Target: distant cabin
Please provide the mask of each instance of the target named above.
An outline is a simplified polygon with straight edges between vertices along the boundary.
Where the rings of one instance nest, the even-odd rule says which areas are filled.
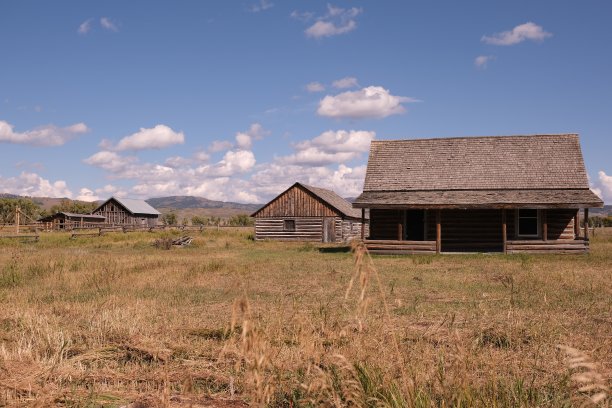
[[[590,190],[578,136],[574,134],[552,135],[473,137],[372,141],[363,192],[353,203],[354,208],[370,209],[370,232],[366,244],[371,252],[392,253],[491,252],[515,253],[520,252],[537,252],[577,253],[589,251],[588,228],[581,235],[579,217],[581,208],[588,219],[588,207],[602,207],[604,202]]]
[[[131,225],[145,227],[152,227],[157,225],[159,216],[162,214],[143,200],[124,198],[111,197],[93,211],[93,214],[105,217],[106,224],[115,225]]]
[[[97,228],[105,223],[105,217],[101,215],[86,214],[82,214],[66,212],[58,212],[54,214],[44,217],[38,220],[44,225],[44,229],[52,230],[71,229],[76,227],[87,228]]]
[[[300,183],[296,183],[251,215],[255,220],[255,237],[257,241],[267,239],[274,240],[324,242],[346,242],[361,235],[362,225],[360,211],[353,209],[350,203],[331,190],[310,186]],[[367,232],[367,223],[363,223],[363,228]]]

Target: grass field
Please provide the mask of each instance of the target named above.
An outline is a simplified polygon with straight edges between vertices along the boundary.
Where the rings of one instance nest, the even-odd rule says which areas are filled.
[[[162,250],[151,245],[154,240],[173,233],[115,233],[100,237],[69,240],[69,234],[44,234],[38,243],[25,244],[0,239],[0,406],[136,407],[157,406],[183,407],[264,405],[283,406],[532,407],[578,406],[603,396],[609,384],[612,354],[612,234],[599,232],[592,241],[590,255],[527,256],[471,255],[373,257],[372,264],[363,252],[349,253],[340,248],[296,243],[253,242],[250,230],[214,231],[195,233],[192,246]],[[601,407],[609,405],[610,398],[598,402]]]

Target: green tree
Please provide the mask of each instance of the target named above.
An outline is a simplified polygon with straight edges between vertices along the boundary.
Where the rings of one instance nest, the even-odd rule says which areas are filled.
[[[54,214],[58,212],[67,212],[81,214],[88,214],[97,208],[97,203],[93,202],[89,203],[90,202],[75,201],[67,199],[63,199],[59,204],[52,206],[50,210],[51,214]]]
[[[191,220],[192,224],[192,225],[197,226],[203,225],[207,225],[209,221],[209,218],[207,217],[197,216],[193,216]]]
[[[21,216],[21,224],[31,223],[37,220],[41,214],[41,208],[30,199],[18,198],[19,199],[4,198],[0,200],[0,223],[13,223],[15,220],[15,211],[16,207],[20,208],[21,212],[25,217]]]
[[[178,220],[177,215],[173,212],[170,212],[163,214],[161,218],[163,224],[167,226],[170,226],[177,225]]]
[[[239,214],[234,216],[229,219],[229,225],[234,226],[252,226],[254,223],[253,219],[246,214]]]

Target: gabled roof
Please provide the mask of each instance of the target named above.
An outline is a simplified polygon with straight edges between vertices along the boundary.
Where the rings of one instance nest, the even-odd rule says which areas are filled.
[[[45,217],[40,218],[39,221],[48,222],[61,215],[65,216],[67,218],[80,218],[92,220],[93,219],[104,221],[106,217],[101,215],[87,214],[82,214],[66,212],[57,212],[57,213],[49,215]]]
[[[344,216],[352,218],[361,218],[361,211],[352,207],[351,203],[346,200],[333,191],[317,187],[307,185],[297,182],[285,190],[276,197],[256,211],[251,216],[253,217],[284,193],[296,187],[302,188],[332,207]]]
[[[123,198],[111,197],[98,207],[94,212],[98,211],[102,207],[107,203],[112,200],[117,202],[133,215],[136,214],[158,215],[162,214],[154,208],[145,201],[137,199]]]
[[[445,205],[486,206],[539,203],[543,205],[602,206],[603,202],[589,190],[589,185],[577,134],[504,136],[372,141],[363,192],[354,203],[355,207],[366,207],[374,205]],[[528,189],[534,193],[525,194]]]

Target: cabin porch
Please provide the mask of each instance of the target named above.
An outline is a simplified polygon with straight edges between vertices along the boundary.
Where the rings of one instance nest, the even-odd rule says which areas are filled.
[[[453,209],[408,208],[404,209],[370,209],[370,236],[362,235],[368,249],[373,253],[400,254],[471,252],[527,253],[586,253],[589,247],[588,228],[581,237],[578,209],[556,208],[524,209],[511,208],[493,209]],[[588,218],[588,208],[584,216]]]

